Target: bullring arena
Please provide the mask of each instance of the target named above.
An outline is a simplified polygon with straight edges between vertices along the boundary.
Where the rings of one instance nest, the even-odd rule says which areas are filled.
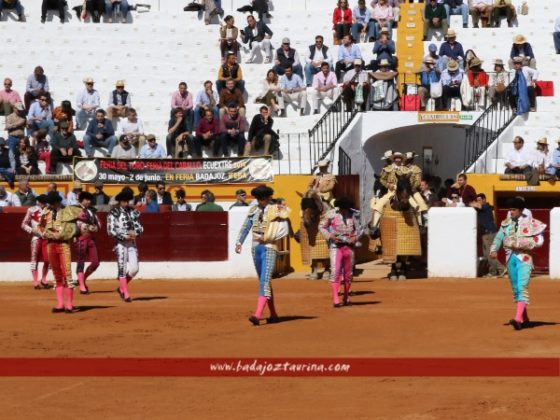
[[[104,108],[117,80],[125,84],[147,137],[152,132],[166,156],[155,158],[111,158],[107,147],[98,147],[87,157],[84,139],[88,132],[70,115],[82,157],[60,161],[53,172],[41,154],[35,174],[17,176],[14,184],[0,180],[0,237],[0,410],[4,419],[92,418],[187,419],[559,419],[560,342],[559,337],[560,220],[558,176],[545,171],[554,167],[534,158],[528,175],[504,171],[520,137],[531,152],[546,139],[552,162],[560,134],[558,99],[558,50],[552,38],[559,11],[555,0],[513,0],[515,18],[504,12],[499,27],[491,14],[474,27],[473,15],[450,14],[447,21],[466,51],[471,48],[492,80],[495,59],[502,59],[508,72],[503,102],[490,95],[490,85],[465,86],[457,103],[431,94],[435,110],[420,101],[421,68],[433,42],[439,50],[448,38],[441,27],[430,27],[423,39],[424,2],[403,2],[389,34],[397,49],[389,57],[394,79],[373,75],[382,62],[367,38],[355,44],[368,68],[372,90],[363,90],[363,103],[343,92],[348,83],[341,77],[336,95],[314,107],[314,87],[307,87],[302,114],[296,101],[286,99],[285,113],[271,113],[279,147],[238,156],[234,149],[223,158],[206,146],[198,159],[192,150],[174,156],[165,138],[171,125],[169,101],[184,80],[194,99],[206,80],[215,80],[221,65],[219,31],[225,16],[182,11],[188,2],[145,0],[127,13],[104,15],[99,23],[77,17],[72,8],[85,2],[69,0],[62,26],[56,10],[49,10],[42,25],[40,1],[20,0],[25,9],[21,20],[17,9],[5,9],[0,20],[4,54],[18,57],[0,64],[0,76],[11,79],[23,98],[28,77],[39,64],[48,76],[53,107],[68,99],[76,110],[83,82],[93,78]],[[49,235],[49,216],[55,233],[58,207],[50,201],[31,234],[20,227],[28,208],[9,202],[27,180],[35,198],[50,191],[54,182],[61,198],[68,200],[79,181],[83,192],[95,193],[100,180],[109,202],[97,207],[101,228],[95,235],[100,265],[87,280],[87,294],[76,282],[71,310],[57,304],[56,290],[62,288],[68,306],[68,284],[77,279],[78,241],[85,237],[80,218],[72,219],[71,272],[63,283],[47,272],[48,288],[34,287],[30,266],[30,241],[33,234],[58,247],[59,239]],[[497,259],[509,269],[493,273],[477,206],[453,204],[467,199],[456,175],[466,173],[468,186],[487,199],[493,224],[515,219],[519,195],[534,218],[547,226],[529,238],[535,245],[530,283],[512,299],[512,267],[502,249]],[[332,55],[333,71],[341,48],[332,27],[335,2],[280,0],[266,2],[271,15],[263,18],[272,31],[273,51],[290,42],[305,67],[315,35],[321,34]],[[142,179],[157,196],[159,181],[175,204],[181,189],[193,211],[182,211],[156,198],[158,212],[151,212],[145,195],[132,205],[144,230],[138,238],[139,274],[131,281],[118,272],[115,244],[135,242],[107,232],[113,210],[123,204],[122,188],[130,187],[135,197]],[[353,203],[347,221],[357,228],[359,245],[341,243],[330,225],[331,254],[344,247],[353,249],[351,291],[346,301],[343,282],[333,288],[335,259],[314,254],[305,201],[339,208],[322,213],[314,228],[319,241],[326,215],[345,215],[343,196]],[[389,197],[383,172],[410,151],[423,179],[436,199],[425,213],[412,205],[415,217],[396,223],[390,213],[421,193],[405,169],[412,190],[396,181],[395,199]],[[534,109],[521,112],[523,101],[511,101],[516,72],[508,68],[510,49],[521,37],[533,45],[539,85]],[[275,62],[266,61],[266,48],[257,48],[255,57],[239,35],[238,62],[243,70],[246,120],[259,115],[263,79]],[[267,281],[258,278],[251,250],[252,235],[268,244],[264,266],[271,264],[273,296]],[[245,29],[247,12],[236,11],[250,1],[221,0],[224,15],[232,15],[238,28]],[[251,196],[252,189],[266,185],[292,210],[286,223],[283,204]],[[224,211],[196,211],[209,189]],[[376,203],[390,201],[381,218],[381,238],[375,237]],[[238,234],[250,215],[254,228],[238,250]],[[530,295],[530,321],[516,322],[520,306]],[[232,207],[242,188],[253,207]],[[8,119],[0,116],[0,131],[10,147]],[[403,223],[414,230],[417,240],[398,232]],[[127,118],[116,116],[111,121],[119,134]],[[332,174],[337,180],[325,193],[322,182]],[[261,303],[267,305],[258,323],[253,319]],[[281,232],[268,242],[273,221]],[[405,245],[419,250],[399,255]],[[526,250],[511,248],[515,258]],[[269,313],[271,299],[278,315]],[[48,141],[58,135],[49,128]],[[447,190],[442,180],[452,178]]]

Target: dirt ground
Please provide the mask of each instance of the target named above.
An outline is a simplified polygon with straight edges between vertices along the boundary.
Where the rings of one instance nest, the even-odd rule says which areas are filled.
[[[397,357],[558,357],[560,353],[560,284],[542,279],[532,281],[530,315],[536,327],[516,332],[503,323],[513,316],[514,307],[507,279],[473,280],[419,280],[399,281],[357,279],[354,284],[353,306],[333,309],[327,281],[277,279],[273,283],[279,312],[284,322],[254,327],[247,320],[256,303],[257,280],[203,281],[134,281],[130,289],[135,301],[127,305],[118,298],[115,281],[92,281],[90,287],[92,294],[74,299],[80,311],[71,315],[49,313],[56,299],[52,290],[33,291],[31,284],[0,283],[0,357]],[[0,411],[5,419],[91,418],[192,419],[320,419],[343,418],[368,419],[560,419],[560,378],[295,378],[159,378],[14,378],[0,377]]]

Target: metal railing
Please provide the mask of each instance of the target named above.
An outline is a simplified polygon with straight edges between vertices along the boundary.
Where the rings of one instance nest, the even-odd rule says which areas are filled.
[[[350,175],[352,167],[351,166],[351,159],[349,155],[340,147],[339,146],[338,165],[338,174],[341,175]]]
[[[285,133],[277,131],[279,137],[280,149],[273,156],[273,168],[275,174],[284,175],[309,174],[312,164],[303,152],[307,150],[309,141],[308,133],[304,132],[296,133]]]

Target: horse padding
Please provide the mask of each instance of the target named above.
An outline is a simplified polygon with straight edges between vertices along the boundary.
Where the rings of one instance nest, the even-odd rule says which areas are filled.
[[[397,256],[420,256],[422,251],[421,247],[420,232],[415,212],[412,209],[405,212],[394,211],[390,206],[386,206],[380,222],[380,228],[382,248],[382,260],[387,263],[392,263],[396,262]]]
[[[318,226],[311,226],[306,229],[302,219],[300,227],[300,239],[302,263],[304,265],[312,265],[312,260],[319,259],[329,259],[329,251],[328,244],[326,240],[319,231]]]

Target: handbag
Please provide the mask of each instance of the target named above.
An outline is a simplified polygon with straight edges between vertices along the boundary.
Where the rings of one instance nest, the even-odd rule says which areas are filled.
[[[418,86],[415,84],[408,84],[407,82],[406,87],[406,89],[405,90],[407,95],[414,95],[418,94]]]
[[[495,92],[497,93],[501,93],[505,91],[506,90],[506,86],[505,83],[501,82],[497,82],[495,86]]]
[[[535,82],[535,92],[536,96],[554,96],[554,83],[551,81],[543,81],[539,80]]]
[[[419,111],[420,109],[420,103],[421,105],[420,96],[418,95],[404,95],[402,96],[401,107],[401,111]]]
[[[373,91],[373,101],[376,102],[380,102],[384,100],[385,98],[384,82],[380,80],[376,80],[372,85]]]
[[[440,98],[442,95],[443,89],[441,81],[437,81],[439,82],[434,82],[430,83],[430,96],[435,99]]]

